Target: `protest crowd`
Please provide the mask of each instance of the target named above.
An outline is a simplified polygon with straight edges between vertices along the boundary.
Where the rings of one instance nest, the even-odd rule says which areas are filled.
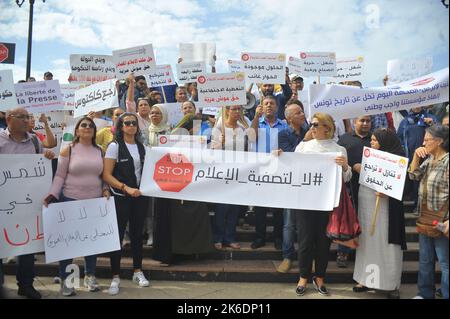
[[[62,99],[56,108],[43,110],[20,102],[20,92],[32,89],[33,77],[15,84],[14,102],[4,106],[0,103],[0,139],[2,198],[14,199],[12,207],[22,203],[14,198],[30,197],[19,188],[12,188],[17,196],[13,198],[4,187],[25,176],[12,177],[9,155],[22,154],[22,160],[41,153],[52,169],[49,184],[39,186],[44,196],[34,202],[44,211],[44,228],[40,250],[19,250],[12,236],[7,240],[1,239],[3,263],[16,263],[18,294],[35,300],[42,296],[33,286],[35,254],[51,248],[58,246],[65,239],[49,237],[48,214],[57,214],[61,225],[65,218],[57,207],[69,207],[78,201],[114,198],[115,225],[109,226],[110,232],[96,233],[97,241],[88,242],[92,247],[114,232],[114,245],[101,251],[89,246],[82,255],[63,248],[66,254],[51,260],[59,262],[59,272],[54,274],[60,282],[62,296],[76,295],[76,289],[66,283],[72,258],[85,257],[84,285],[91,293],[100,291],[96,276],[97,255],[109,255],[112,278],[108,291],[110,295],[120,294],[121,260],[125,244],[131,248],[133,271],[132,281],[139,287],[149,287],[151,279],[143,271],[143,246],[151,246],[154,265],[165,267],[178,264],[186,255],[201,255],[224,249],[242,249],[235,233],[240,219],[249,212],[254,215],[255,230],[250,248],[255,250],[267,245],[268,216],[273,215],[273,245],[283,256],[277,271],[282,274],[291,271],[294,260],[298,260],[299,278],[292,291],[302,297],[311,284],[320,295],[333,295],[326,287],[328,260],[331,242],[339,243],[336,258],[337,267],[347,268],[350,255],[355,255],[353,292],[359,296],[368,291],[384,291],[389,298],[398,298],[403,268],[403,253],[406,249],[404,202],[411,202],[418,218],[419,246],[419,267],[416,298],[434,299],[437,293],[448,300],[448,261],[449,257],[448,220],[449,168],[448,67],[446,71],[447,100],[427,103],[419,98],[407,107],[385,111],[369,101],[370,93],[360,100],[358,94],[366,89],[359,80],[336,79],[326,86],[346,91],[356,110],[348,116],[326,111],[333,107],[314,99],[312,89],[324,86],[318,83],[310,86],[309,99],[305,99],[304,77],[313,76],[295,71],[283,61],[271,68],[244,63],[258,59],[258,54],[243,54],[239,72],[220,74],[215,71],[215,53],[205,62],[179,60],[178,82],[160,78],[168,66],[154,65],[154,56],[134,58],[135,65],[114,59],[115,72],[83,75],[84,69],[71,60],[72,72],[68,84],[60,86]],[[272,192],[259,202],[246,201],[247,194],[221,193],[223,201],[206,198],[209,192],[216,192],[213,179],[220,180],[218,173],[208,181],[197,170],[190,180],[201,183],[204,200],[177,196],[181,191],[170,188],[168,169],[161,177],[151,156],[165,155],[162,147],[178,147],[166,160],[176,167],[186,167],[186,157],[177,157],[178,148],[189,147],[198,153],[209,152],[220,154],[261,154],[273,162],[287,157],[301,161],[292,165],[293,171],[303,165],[301,160],[310,156],[329,159],[336,182],[332,185],[334,205],[327,208],[302,204],[307,198],[292,198],[297,204],[265,204],[279,196],[274,184],[287,184],[287,175],[277,183],[272,175]],[[378,187],[381,182],[371,179],[378,170],[365,163],[366,152],[405,160],[400,196],[392,195],[385,182],[383,192]],[[330,89],[329,96],[332,104],[350,108],[352,103]],[[55,80],[51,72],[45,72],[42,81],[33,82],[43,88],[53,88]],[[378,90],[385,97],[394,89],[388,75]],[[1,202],[0,221],[14,218],[6,206],[10,199]],[[379,267],[380,279],[372,282],[367,267],[374,264]],[[441,269],[440,289],[436,289],[435,272],[436,257]],[[77,56],[84,66],[96,63],[95,56]],[[152,187],[171,195],[147,194]],[[234,168],[226,183],[239,180]],[[50,125],[57,112],[60,116],[59,125]],[[0,262],[0,286],[4,276]],[[389,169],[384,169],[386,180],[390,175]],[[261,176],[260,184],[268,183]]]

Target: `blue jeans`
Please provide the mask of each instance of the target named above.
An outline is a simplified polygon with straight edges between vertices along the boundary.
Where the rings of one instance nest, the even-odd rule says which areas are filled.
[[[293,260],[295,255],[295,249],[294,244],[296,239],[295,234],[296,227],[295,226],[295,211],[288,209],[284,209],[283,214],[283,233],[282,250],[283,258]]]
[[[95,276],[96,263],[97,259],[97,255],[94,255],[90,256],[86,256],[84,257],[85,261],[85,274],[88,275]],[[59,263],[59,275],[62,280],[64,280],[71,274],[66,272],[66,271],[68,265],[72,264],[73,260],[74,259],[68,259],[66,260],[61,260]],[[77,199],[68,198],[61,193],[59,202],[62,202],[73,201]]]
[[[449,258],[449,239],[443,236],[437,238],[433,238],[420,234],[419,235],[419,266],[418,285],[419,295],[426,299],[434,299],[435,295],[435,253],[436,253],[441,269],[441,288],[444,299],[449,299],[449,270],[448,266]]]
[[[213,228],[213,233],[214,243],[220,243],[227,244],[234,243],[235,241],[236,228],[240,211],[240,206],[236,205],[226,204],[217,204],[216,209]]]

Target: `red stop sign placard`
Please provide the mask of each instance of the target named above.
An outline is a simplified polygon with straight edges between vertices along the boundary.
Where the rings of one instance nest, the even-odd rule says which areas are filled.
[[[0,63],[4,61],[8,58],[9,52],[8,48],[3,44],[0,43]]]
[[[170,154],[168,153],[155,163],[155,168],[153,178],[162,191],[179,192],[192,182],[194,167],[192,163],[182,154]]]

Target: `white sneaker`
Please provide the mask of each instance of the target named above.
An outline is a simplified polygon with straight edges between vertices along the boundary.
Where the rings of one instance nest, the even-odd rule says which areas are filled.
[[[424,299],[422,296],[418,295],[412,298],[413,299]]]
[[[132,280],[137,283],[141,287],[147,287],[149,286],[149,282],[145,277],[142,271],[140,272],[135,272]]]
[[[149,237],[146,243],[147,246],[153,246],[153,238],[151,237]]]
[[[121,278],[114,277],[112,281],[110,287],[108,291],[109,295],[117,295],[119,293],[120,279]]]
[[[84,278],[84,286],[91,292],[96,292],[100,290],[100,289],[95,276],[86,275]]]

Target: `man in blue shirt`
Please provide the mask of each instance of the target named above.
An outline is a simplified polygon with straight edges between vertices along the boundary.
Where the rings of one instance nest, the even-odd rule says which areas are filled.
[[[269,153],[278,149],[278,132],[287,128],[287,123],[277,117],[278,112],[277,101],[274,96],[269,95],[263,98],[262,105],[256,107],[255,118],[259,118],[257,150],[259,152]],[[268,208],[260,207],[255,207],[255,217],[256,237],[251,245],[252,249],[256,249],[265,246],[266,228],[267,220],[266,220]],[[282,209],[272,209],[274,224],[274,244],[276,249],[282,249],[282,228],[283,220]]]

